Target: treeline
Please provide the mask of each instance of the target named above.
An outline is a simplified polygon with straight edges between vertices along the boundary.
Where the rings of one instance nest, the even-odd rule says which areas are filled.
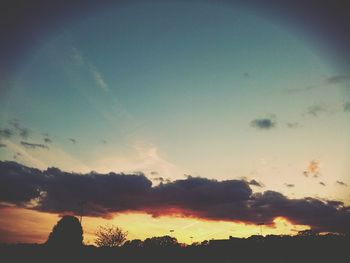
[[[180,263],[185,262],[240,263],[262,262],[273,263],[294,263],[305,262],[309,263],[332,262],[350,262],[350,235],[342,234],[331,234],[321,235],[310,230],[302,231],[295,236],[286,236],[268,235],[264,237],[259,235],[252,236],[248,238],[237,238],[231,237],[226,240],[209,240],[189,245],[179,243],[175,237],[165,236],[148,238],[142,241],[138,239],[126,240],[127,233],[116,227],[101,227],[97,233],[96,243],[100,246],[88,245],[83,244],[83,229],[78,219],[72,216],[64,216],[53,228],[45,244],[22,244],[12,245],[4,244],[0,245],[0,262],[111,262],[135,263],[144,262],[161,263],[166,262]]]
[[[245,263],[256,262],[281,262],[290,263],[301,262],[315,263],[324,262],[349,262],[350,237],[346,235],[331,235],[289,236],[276,236],[272,235],[264,237],[260,236],[254,236],[245,239],[233,238],[226,240],[211,240],[200,244],[196,243],[186,246],[179,244],[174,237],[167,236],[150,238],[143,241],[139,240],[126,241],[123,246],[117,247],[99,247],[83,245],[79,247],[71,248],[53,247],[46,244],[36,245],[0,245],[0,262],[23,262],[30,259],[30,262],[123,262],[127,263],[140,262],[199,262],[228,263],[241,262]]]

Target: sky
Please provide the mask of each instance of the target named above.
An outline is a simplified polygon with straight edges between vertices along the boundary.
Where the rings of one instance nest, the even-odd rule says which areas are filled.
[[[260,223],[264,222],[264,234],[292,234],[300,230],[315,227],[323,231],[339,231],[350,228],[344,222],[344,229],[335,228],[334,222],[342,224],[349,216],[350,195],[349,190],[350,74],[346,66],[338,64],[324,47],[287,23],[281,23],[246,6],[195,2],[139,2],[101,8],[48,32],[14,70],[9,86],[0,98],[0,175],[3,186],[0,204],[2,242],[44,242],[57,217],[65,212],[78,214],[78,202],[87,202],[84,217],[85,241],[92,244],[94,230],[98,225],[111,222],[128,230],[130,238],[140,238],[171,233],[182,242],[199,241],[212,238],[244,237],[261,232]],[[306,213],[304,217],[299,205],[310,207],[317,215],[332,211],[335,219],[319,222]],[[274,208],[270,210],[250,209],[261,202]],[[279,202],[289,204],[287,211]],[[32,221],[44,222],[40,226]],[[61,185],[71,185],[68,190]]]

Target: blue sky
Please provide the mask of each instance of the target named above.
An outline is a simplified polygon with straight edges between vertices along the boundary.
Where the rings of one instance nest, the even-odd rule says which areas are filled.
[[[344,103],[349,101],[349,74],[336,67],[321,50],[295,31],[247,9],[200,3],[156,3],[127,5],[98,12],[93,16],[83,17],[78,21],[48,35],[44,43],[31,54],[18,70],[8,97],[1,98],[1,128],[6,128],[13,119],[30,130],[27,142],[42,144],[46,132],[52,143],[47,143],[48,149],[40,148],[28,149],[19,142],[25,140],[18,136],[2,139],[1,159],[12,160],[18,151],[16,160],[27,165],[40,167],[57,166],[62,169],[78,171],[140,171],[151,177],[151,172],[169,179],[182,178],[186,174],[218,179],[246,177],[260,180],[270,189],[276,189],[290,196],[319,196],[323,198],[339,198],[349,203],[347,188],[337,185],[336,180],[349,184],[349,144],[350,112],[345,110]],[[313,160],[317,162],[318,178],[306,178],[303,174]],[[268,120],[268,126],[253,126],[254,120]],[[295,184],[288,188],[285,184]],[[320,185],[321,180],[327,187]]]

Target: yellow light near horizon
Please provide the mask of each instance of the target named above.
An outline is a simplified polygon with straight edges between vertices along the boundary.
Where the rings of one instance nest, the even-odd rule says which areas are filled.
[[[117,225],[128,232],[128,239],[139,239],[143,240],[149,237],[158,236],[170,235],[176,238],[181,243],[189,244],[193,242],[201,242],[205,240],[218,239],[227,239],[231,236],[242,238],[260,234],[267,235],[271,234],[278,235],[294,235],[302,230],[311,229],[306,225],[294,225],[286,219],[282,217],[275,218],[273,225],[258,225],[232,222],[226,221],[215,221],[192,218],[164,216],[160,217],[153,217],[150,215],[142,213],[130,213],[126,214],[120,214],[109,220],[97,218],[84,218],[83,223],[85,234],[85,241],[92,245],[94,241],[94,232],[98,225],[109,224]],[[169,230],[175,230],[172,232]]]
[[[95,232],[100,225],[111,224],[115,225],[128,232],[128,239],[139,239],[143,240],[149,237],[158,236],[170,235],[176,238],[181,243],[189,244],[193,242],[202,242],[203,240],[220,239],[227,239],[232,236],[241,238],[259,234],[268,235],[268,234],[283,235],[295,235],[299,231],[309,229],[309,226],[293,224],[283,217],[278,217],[274,220],[274,224],[270,226],[221,221],[214,221],[192,218],[164,216],[160,217],[156,217],[143,213],[124,213],[115,216],[113,219],[108,219],[88,217],[83,217],[84,240],[85,244],[94,244],[95,236]],[[60,217],[56,214],[45,213],[22,208],[10,207],[0,209],[0,225],[8,230],[7,237],[2,237],[0,241],[10,243],[41,243],[45,242],[53,226],[56,224]]]

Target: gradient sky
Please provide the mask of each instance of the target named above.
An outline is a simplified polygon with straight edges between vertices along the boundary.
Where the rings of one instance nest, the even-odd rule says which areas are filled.
[[[154,2],[110,7],[81,18],[47,35],[42,45],[35,49],[17,69],[9,92],[0,98],[0,121],[2,131],[0,153],[1,160],[12,160],[25,165],[42,169],[53,166],[64,170],[84,173],[92,170],[103,173],[112,171],[129,173],[142,172],[157,185],[160,177],[172,181],[191,175],[220,180],[235,179],[257,180],[263,187],[252,186],[253,191],[275,190],[291,198],[317,197],[324,200],[335,199],[350,205],[349,187],[350,153],[350,74],[332,61],[328,53],[297,31],[255,11],[243,7],[204,3]],[[200,241],[209,238],[224,238],[229,235],[248,236],[260,231],[258,226],[250,226],[229,222],[202,221],[191,218],[160,217],[154,218],[146,214],[130,213],[117,215],[112,221],[128,230],[131,238],[144,238],[149,236],[167,234],[170,228],[175,228],[174,236],[183,242],[189,242],[189,235]],[[8,234],[10,241],[44,241],[57,215],[12,208],[2,212],[1,226],[13,224],[11,216],[23,221],[30,217],[47,221],[45,230],[38,230],[36,235]],[[281,223],[274,228],[266,228],[267,233],[290,233],[297,228],[283,219],[276,219]],[[105,219],[87,218],[85,222],[90,235],[88,239],[92,243],[93,226],[104,223]],[[14,134],[4,135],[4,129],[10,129]]]

